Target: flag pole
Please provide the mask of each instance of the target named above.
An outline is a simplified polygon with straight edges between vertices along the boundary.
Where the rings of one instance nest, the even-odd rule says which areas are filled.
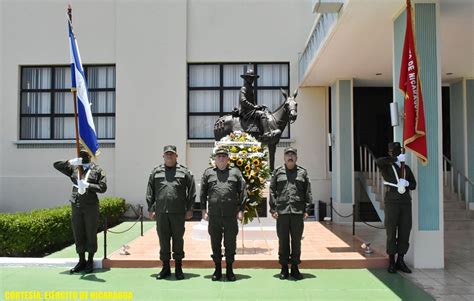
[[[77,91],[75,87],[71,87],[71,91],[73,95],[74,109],[75,132],[76,153],[78,158],[80,157],[80,152],[79,135],[78,122],[77,95]],[[67,14],[72,28],[72,9],[70,4],[68,4]],[[83,173],[83,169],[82,165],[79,165],[78,168],[79,175],[79,179],[82,179]],[[73,70],[71,70],[71,76],[75,76]]]
[[[406,24],[408,27],[408,22],[412,23],[411,14],[411,2],[410,0],[406,0],[406,5],[407,15],[406,13],[407,20]],[[404,134],[405,128],[405,122],[403,122],[402,135],[402,144],[401,153],[404,154],[406,153],[405,144]],[[405,178],[405,162],[400,162],[400,168],[401,176],[404,180]],[[404,108],[405,106],[405,100],[407,96],[405,91],[404,96]],[[405,29],[405,37],[407,33],[406,34],[407,29]],[[403,119],[405,119],[405,117],[403,114]]]

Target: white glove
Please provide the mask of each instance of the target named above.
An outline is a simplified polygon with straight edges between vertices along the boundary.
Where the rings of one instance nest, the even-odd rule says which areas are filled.
[[[70,165],[76,166],[81,165],[82,165],[82,158],[73,158],[75,159],[71,159],[68,161]]]
[[[405,162],[406,160],[406,156],[405,154],[401,154],[397,156],[397,161],[400,162]]]
[[[206,221],[210,220],[209,219],[209,217],[207,211],[208,210],[202,210],[202,219]]]
[[[78,187],[78,193],[82,195],[86,192],[86,190],[89,186],[90,184],[84,179],[80,179],[82,180],[78,180],[78,184],[73,186]]]
[[[399,184],[405,187],[408,187],[409,186],[409,182],[406,180],[402,178],[399,179]]]

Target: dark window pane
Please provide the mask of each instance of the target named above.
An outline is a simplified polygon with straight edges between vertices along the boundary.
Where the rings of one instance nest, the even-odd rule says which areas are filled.
[[[220,101],[219,103],[220,96],[219,91],[209,90],[194,90],[189,92],[189,112],[219,112],[220,108]]]
[[[91,105],[92,103],[91,109],[92,113],[115,113],[115,91],[101,91],[99,92],[90,92],[89,94]]]
[[[21,114],[49,114],[51,111],[51,93],[28,92],[24,92],[20,94],[22,99],[21,102]]]
[[[51,68],[41,68],[29,67],[22,69],[22,86],[21,84],[22,89],[51,89]]]
[[[21,117],[21,129],[20,138],[28,140],[39,139],[50,139],[50,117]]]
[[[213,130],[215,121],[220,117],[216,115],[217,116],[189,116],[189,134],[190,138],[214,138]]]
[[[74,117],[60,117],[58,118],[54,118],[54,139],[74,139],[75,137],[75,124]]]

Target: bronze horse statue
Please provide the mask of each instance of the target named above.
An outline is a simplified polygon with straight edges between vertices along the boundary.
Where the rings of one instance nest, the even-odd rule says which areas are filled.
[[[287,126],[288,122],[293,123],[297,117],[297,103],[295,99],[298,93],[297,89],[290,98],[282,88],[281,92],[285,100],[274,112],[266,111],[270,126],[272,130],[280,129],[280,134],[270,138],[262,137],[263,134],[255,122],[247,122],[241,119],[238,115],[234,114],[224,115],[217,120],[214,125],[214,132],[215,140],[217,141],[229,134],[235,131],[242,131],[250,134],[263,144],[268,146],[269,152],[270,168],[273,172],[274,168],[275,156],[276,147],[281,137],[281,134]]]

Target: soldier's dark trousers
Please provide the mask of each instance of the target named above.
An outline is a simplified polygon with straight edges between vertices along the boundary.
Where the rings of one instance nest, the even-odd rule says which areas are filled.
[[[227,263],[233,263],[235,258],[236,250],[236,243],[238,231],[238,224],[237,220],[235,216],[231,217],[226,217],[214,215],[209,216],[208,232],[210,236],[211,240],[212,255],[211,256],[215,262],[220,262],[222,258],[222,238],[224,238],[225,255]]]
[[[409,238],[412,225],[412,215],[411,202],[403,203],[390,203],[390,201],[386,201],[384,210],[385,212],[385,225],[387,237],[387,242],[386,246],[387,250],[387,254],[391,255],[398,254],[396,253],[403,255],[407,253],[409,246]]]
[[[276,225],[277,229],[277,233],[279,240],[279,264],[286,265],[290,263],[296,265],[300,264],[301,250],[301,241],[304,228],[304,223],[303,214],[282,214],[278,216]],[[291,252],[290,249],[290,243],[291,245]]]
[[[160,246],[160,261],[169,261],[171,258],[171,239],[172,243],[173,259],[180,260],[184,258],[184,241],[183,237],[185,232],[185,213],[156,213],[157,227],[157,233],[159,238]]]
[[[75,240],[76,250],[77,254],[86,252],[91,253],[96,253],[97,249],[97,233],[99,217],[99,203],[90,205],[76,204],[71,204],[72,212],[72,226],[74,238]]]

